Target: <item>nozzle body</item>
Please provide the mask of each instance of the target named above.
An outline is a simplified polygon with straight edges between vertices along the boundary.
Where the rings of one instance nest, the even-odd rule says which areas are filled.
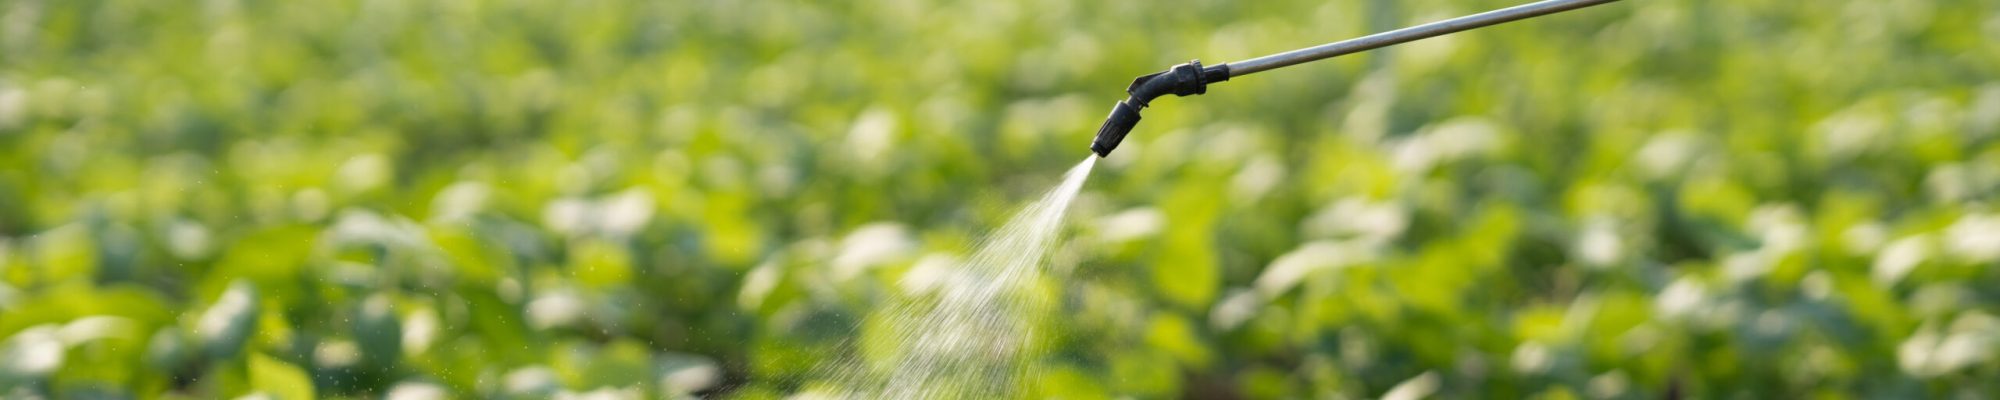
[[[1128,98],[1117,103],[1100,128],[1090,147],[1092,152],[1103,158],[1116,148],[1141,119],[1140,111],[1156,98],[1169,94],[1184,96],[1204,94],[1208,83],[1226,81],[1230,75],[1228,65],[1220,65],[1205,68],[1197,60],[1174,66],[1163,72],[1137,77],[1127,89]]]
[[[1139,111],[1141,107],[1132,105],[1127,101],[1120,101],[1115,104],[1113,109],[1099,129],[1090,147],[1091,151],[1101,157],[1106,156],[1120,144],[1125,136],[1134,128],[1141,118]]]

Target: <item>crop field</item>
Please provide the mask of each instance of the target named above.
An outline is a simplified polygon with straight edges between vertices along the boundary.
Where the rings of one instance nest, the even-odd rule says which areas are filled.
[[[522,0],[0,0],[0,398],[126,399],[779,398],[839,397],[827,363],[894,360],[854,339],[887,324],[870,314],[954,262],[1086,155],[1091,135],[1132,77],[1197,58],[1212,65],[1505,6],[1524,0],[1110,0],[1098,1]],[[2000,386],[2000,2],[1989,0],[1630,0],[1232,80],[1197,96],[1159,99],[1117,153],[1096,162],[1039,277],[1024,285],[1047,306],[1013,316],[1029,331],[1008,396],[1033,399],[1544,398],[1997,398]]]

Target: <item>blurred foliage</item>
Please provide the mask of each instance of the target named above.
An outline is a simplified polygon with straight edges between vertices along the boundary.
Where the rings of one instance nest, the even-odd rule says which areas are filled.
[[[1088,136],[1129,78],[1198,56],[1214,64],[1507,5],[1513,0],[1026,1],[288,1],[0,0],[0,397],[109,398],[334,398],[787,396],[815,388],[814,365],[850,352],[846,340],[910,270],[963,250],[1085,154]],[[1060,298],[1062,313],[1023,316],[1046,328],[1019,394],[1037,398],[1356,398],[1382,396],[1655,398],[1671,393],[1741,398],[2000,397],[2000,96],[2000,3],[1986,0],[1651,0],[1626,2],[1228,81],[1204,96],[1160,101],[1125,146],[1102,163],[1070,217],[1074,228],[1040,285]]]

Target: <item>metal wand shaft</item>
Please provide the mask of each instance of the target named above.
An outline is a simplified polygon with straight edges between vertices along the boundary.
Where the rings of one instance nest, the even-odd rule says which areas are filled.
[[[1137,77],[1126,90],[1128,98],[1115,104],[1096,134],[1089,149],[1102,158],[1115,150],[1141,119],[1140,111],[1157,98],[1165,95],[1186,96],[1206,93],[1208,85],[1259,72],[1477,28],[1613,2],[1619,0],[1547,0],[1538,2],[1409,27],[1327,44],[1230,63],[1203,67],[1198,60],[1171,67],[1166,71]]]
[[[1283,67],[1375,49],[1403,43],[1493,25],[1613,2],[1619,0],[1546,0],[1538,2],[1383,32],[1352,39],[1225,64],[1232,78]]]

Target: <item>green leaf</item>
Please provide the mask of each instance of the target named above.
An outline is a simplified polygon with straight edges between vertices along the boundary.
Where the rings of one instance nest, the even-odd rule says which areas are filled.
[[[36,256],[30,265],[37,268],[35,283],[52,284],[74,279],[88,278],[98,269],[98,250],[90,232],[81,225],[71,225],[41,233],[29,242],[31,253]]]
[[[1220,274],[1212,228],[1220,208],[1219,197],[1213,196],[1214,184],[1181,184],[1162,206],[1168,220],[1168,229],[1162,240],[1151,272],[1154,284],[1165,298],[1188,310],[1200,310],[1209,307],[1219,288]]]
[[[631,256],[625,248],[608,240],[583,239],[573,244],[570,251],[571,262],[569,268],[580,283],[592,288],[602,288],[630,284],[633,276]]]
[[[195,321],[194,331],[201,340],[208,354],[214,358],[232,358],[242,349],[255,330],[261,308],[259,293],[255,286],[245,281],[238,281],[230,284],[228,290],[219,296]]]
[[[313,386],[308,374],[298,367],[260,353],[252,353],[250,360],[250,380],[253,389],[281,400],[309,400],[315,398]]]
[[[1146,334],[1146,342],[1153,347],[1161,349],[1174,356],[1181,365],[1191,368],[1201,368],[1206,366],[1212,358],[1208,345],[1199,338],[1193,323],[1179,314],[1168,312],[1154,314]]]
[[[49,323],[64,323],[81,317],[101,315],[125,317],[138,322],[141,330],[148,330],[155,326],[171,321],[175,312],[166,305],[171,304],[156,293],[137,286],[119,285],[98,287],[79,282],[44,289],[37,295],[25,298],[0,313],[0,338],[30,326]]]

